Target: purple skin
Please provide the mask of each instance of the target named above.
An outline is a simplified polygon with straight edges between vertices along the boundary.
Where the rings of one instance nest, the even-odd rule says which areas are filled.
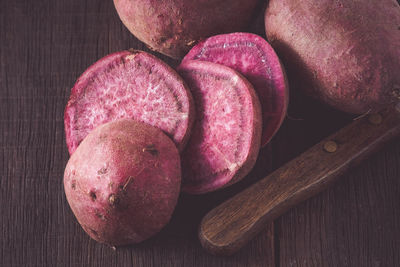
[[[227,66],[237,71],[247,78],[253,85],[260,100],[262,111],[263,127],[261,143],[264,147],[271,139],[279,129],[286,115],[289,90],[284,69],[277,55],[270,45],[264,39],[257,35],[249,33],[233,33],[218,35],[208,38],[191,49],[188,54],[184,57],[183,61],[190,60],[199,60],[213,62]]]
[[[180,151],[183,149],[189,137],[194,118],[194,109],[191,93],[180,76],[166,64],[150,54],[140,51],[123,51],[106,56],[87,69],[78,80],[72,89],[70,98],[65,111],[65,128],[67,145],[71,155],[91,130],[104,123],[122,118],[130,118],[142,121],[159,128],[172,138]]]
[[[251,84],[242,76],[231,68],[222,65],[204,61],[186,60],[178,67],[178,71],[191,88],[195,103],[197,117],[195,121],[192,135],[185,150],[182,154],[182,162],[183,180],[182,191],[193,194],[200,194],[216,190],[237,182],[245,176],[253,167],[257,158],[260,147],[261,133],[261,111],[259,101]]]
[[[160,1],[138,0],[114,0],[115,7],[121,20],[131,33],[154,50],[174,58],[182,58],[196,42],[212,35],[243,30],[248,26],[257,6],[258,0],[231,0],[227,1],[215,0],[168,0]]]
[[[324,0],[270,0],[265,13],[265,28],[268,39],[281,58],[287,68],[288,75],[292,83],[313,97],[335,108],[349,113],[360,114],[378,111],[391,105],[400,102],[400,7],[396,0],[367,1],[359,0],[342,0],[338,1]]]
[[[85,138],[67,163],[64,175],[64,188],[67,200],[77,220],[90,237],[100,242],[115,246],[139,243],[157,233],[168,223],[175,207],[180,192],[181,174],[179,153],[174,143],[160,130],[144,123],[128,119],[123,119],[101,125],[95,129]]]

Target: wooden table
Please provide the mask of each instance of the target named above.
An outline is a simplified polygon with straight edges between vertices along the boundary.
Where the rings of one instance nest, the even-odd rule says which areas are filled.
[[[9,1],[1,0],[0,5],[0,174],[0,266],[196,266],[400,266],[400,142],[399,138],[345,175],[330,189],[294,208],[272,223],[265,226],[265,230],[238,253],[230,257],[218,257],[207,254],[200,246],[196,234],[200,219],[210,209],[272,171],[351,120],[349,116],[323,106],[303,96],[292,87],[289,114],[278,134],[269,145],[262,150],[256,166],[246,180],[226,190],[201,196],[182,195],[172,221],[155,237],[137,246],[114,250],[90,239],[79,226],[67,204],[62,185],[63,171],[69,156],[65,145],[63,114],[70,90],[78,76],[91,64],[108,53],[129,48],[149,50],[129,33],[119,20],[110,0],[17,0]],[[256,20],[252,30],[262,34],[262,20]],[[163,56],[159,56],[173,66],[178,63]]]

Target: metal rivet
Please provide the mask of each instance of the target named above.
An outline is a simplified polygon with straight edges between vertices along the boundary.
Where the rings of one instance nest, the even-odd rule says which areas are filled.
[[[381,123],[382,121],[382,116],[379,114],[371,114],[370,116],[369,114],[368,121],[372,124],[377,125]]]
[[[324,145],[324,150],[327,152],[332,153],[336,151],[338,146],[336,142],[332,141],[327,141]]]

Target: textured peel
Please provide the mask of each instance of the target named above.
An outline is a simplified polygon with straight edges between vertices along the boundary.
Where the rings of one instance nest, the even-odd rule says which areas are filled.
[[[179,0],[149,1],[150,0],[114,0],[114,4],[120,18],[123,23],[129,30],[133,34],[140,40],[156,51],[175,58],[182,58],[196,42],[207,37],[217,34],[244,30],[248,25],[256,8],[258,0],[231,0],[227,1],[215,0],[199,0],[195,1]]]
[[[349,113],[360,114],[377,111],[396,103],[400,102],[400,77],[399,73],[400,65],[400,5],[394,0],[369,1],[357,0],[342,0],[338,1],[322,0],[270,0],[265,13],[265,28],[268,39],[283,61],[287,69],[291,82],[297,87],[302,89],[311,96],[335,108]]]
[[[176,205],[180,190],[181,174],[179,153],[174,143],[161,130],[144,123],[129,119],[124,119],[104,124],[96,128],[86,137],[67,163],[64,175],[64,189],[69,205],[80,224],[90,237],[102,243],[117,246],[138,243],[154,235],[167,224]]]

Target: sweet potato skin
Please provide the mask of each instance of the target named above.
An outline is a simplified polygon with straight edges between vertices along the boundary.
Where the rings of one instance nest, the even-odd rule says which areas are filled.
[[[101,125],[94,130],[84,139],[70,159],[66,167],[64,177],[64,188],[69,205],[80,224],[90,237],[100,242],[115,246],[138,243],[148,238],[156,233],[168,222],[176,204],[180,189],[181,175],[179,153],[173,142],[160,130],[154,127],[134,120],[123,119]]]
[[[353,0],[309,0],[305,1],[293,0],[270,0],[265,15],[265,26],[268,39],[284,62],[288,70],[289,79],[295,87],[301,87],[309,94],[336,108],[346,112],[357,114],[376,111],[400,101],[400,36],[399,32],[400,18],[400,9],[398,3],[394,0],[371,1]]]
[[[122,21],[132,34],[145,43],[154,50],[175,58],[182,58],[196,42],[206,37],[220,33],[224,33],[243,30],[249,23],[255,8],[257,4],[258,0],[248,0],[244,1],[238,0],[223,1],[217,0],[200,0],[196,1],[180,0],[168,0],[164,1],[144,0],[114,0],[115,7]]]

